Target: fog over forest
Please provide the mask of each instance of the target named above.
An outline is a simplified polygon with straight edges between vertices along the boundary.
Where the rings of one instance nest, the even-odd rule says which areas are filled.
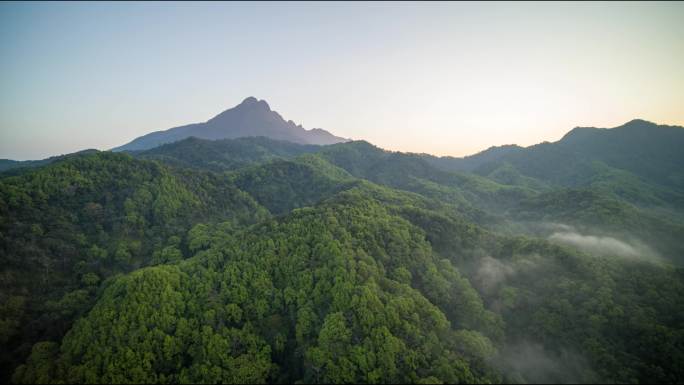
[[[684,384],[684,33],[684,2],[45,2],[0,1],[0,383],[15,384],[350,384],[381,383],[448,384],[569,383]]]

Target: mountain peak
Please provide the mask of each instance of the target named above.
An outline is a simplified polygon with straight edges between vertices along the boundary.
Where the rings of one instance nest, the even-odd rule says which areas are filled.
[[[344,138],[337,137],[322,129],[312,130],[307,130],[291,121],[286,121],[277,112],[272,110],[266,101],[249,96],[238,105],[224,111],[205,122],[176,127],[163,131],[154,132],[135,139],[129,143],[112,150],[117,151],[127,150],[131,151],[142,150],[181,140],[191,136],[212,140],[245,137],[263,136],[273,139],[305,144],[313,144],[322,145],[345,142]]]
[[[636,118],[626,123],[619,127],[627,127],[646,126],[655,126],[656,124],[652,122],[645,120]]]
[[[240,103],[236,108],[258,108],[269,111],[271,110],[269,104],[264,100],[259,100],[253,96],[249,96]]]
[[[559,142],[568,144],[577,143],[581,141],[586,140],[596,133],[606,129],[602,129],[594,127],[581,127],[577,126],[579,127],[575,127],[564,135]],[[548,143],[547,141],[543,143]]]
[[[252,96],[250,96],[246,98],[239,104],[244,105],[246,105],[256,103],[258,102],[258,99]]]

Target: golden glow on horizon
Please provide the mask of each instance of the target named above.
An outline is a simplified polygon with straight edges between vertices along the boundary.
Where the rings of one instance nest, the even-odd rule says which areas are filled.
[[[389,150],[463,156],[502,144],[526,145],[557,140],[575,126],[615,127],[636,118],[672,125],[684,124],[684,3],[633,3],[433,3],[267,4],[133,4],[0,4],[0,46],[5,54],[0,66],[0,158],[33,159],[89,148],[109,149],[150,132],[205,120],[251,95],[268,101],[273,109],[307,128],[321,127],[339,136],[365,140]]]

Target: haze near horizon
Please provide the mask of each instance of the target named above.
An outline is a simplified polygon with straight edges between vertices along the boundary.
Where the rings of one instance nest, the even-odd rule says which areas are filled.
[[[513,144],[524,145],[557,140],[575,126],[614,127],[636,118],[672,125],[684,125],[684,24],[684,3],[638,3],[487,4],[483,3],[234,3],[128,3],[0,3],[0,46],[4,55],[0,65],[0,158],[38,159],[88,148],[111,149],[151,132],[207,120],[251,95],[268,101],[274,110],[308,129],[320,127],[340,137],[365,140],[390,150],[460,156],[472,154],[494,145]]]

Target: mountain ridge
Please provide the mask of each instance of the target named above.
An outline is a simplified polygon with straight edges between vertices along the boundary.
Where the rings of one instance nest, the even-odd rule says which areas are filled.
[[[321,145],[338,143],[348,141],[348,139],[338,137],[325,130],[318,128],[308,130],[290,120],[286,121],[279,113],[271,109],[267,102],[250,96],[234,107],[220,113],[203,123],[194,123],[154,132],[141,136],[124,145],[110,149],[115,152],[124,151],[134,151],[150,149],[163,144],[175,142],[192,136],[203,139],[215,140],[222,139],[233,139],[242,137],[263,136],[278,140],[283,140],[303,144],[312,144]]]

